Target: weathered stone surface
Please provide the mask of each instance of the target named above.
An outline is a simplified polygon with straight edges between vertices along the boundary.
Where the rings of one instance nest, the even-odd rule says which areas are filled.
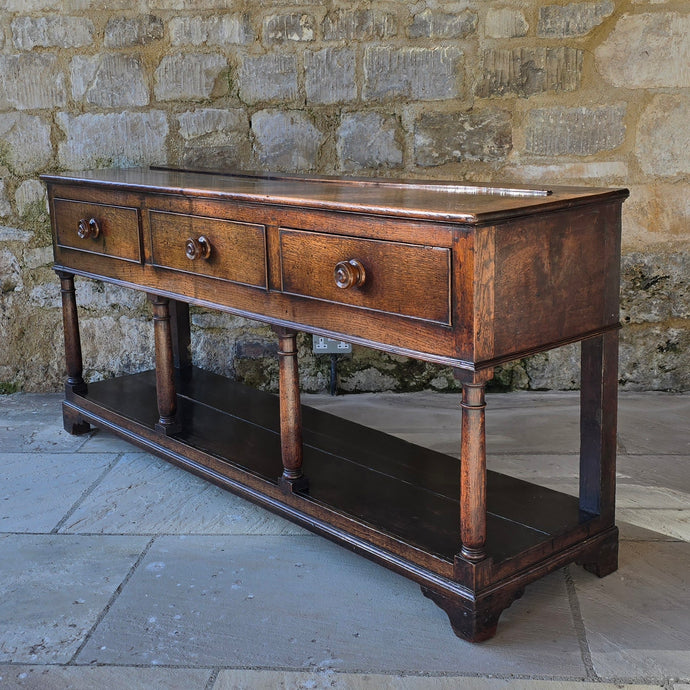
[[[154,92],[157,99],[162,101],[175,100],[199,100],[208,98],[211,94],[221,73],[227,68],[227,60],[219,54],[191,53],[177,53],[164,57],[155,73],[155,82]]]
[[[582,184],[584,180],[597,180],[602,181],[609,185],[623,185],[630,179],[628,166],[623,161],[603,161],[601,162],[572,162],[552,164],[534,165],[517,164],[506,166],[503,170],[509,178],[541,184],[546,180],[556,180],[560,183]],[[627,201],[624,208],[631,202]]]
[[[621,271],[621,319],[623,323],[637,323],[663,322],[673,319],[690,319],[690,251],[679,252],[634,252],[623,256]]]
[[[690,185],[678,183],[666,183],[657,182],[648,185],[631,187],[631,195],[623,207],[623,247],[639,250],[652,243],[671,240],[690,242]]]
[[[414,136],[415,163],[422,166],[433,166],[455,161],[469,160],[492,161],[505,159],[512,149],[512,131],[511,116],[508,111],[496,109],[485,109],[476,111],[453,113],[434,113],[422,115],[415,125]]]
[[[26,180],[20,184],[15,193],[15,199],[18,215],[23,216],[33,208],[40,207],[45,213],[46,197],[46,189],[40,180],[35,179]]]
[[[237,4],[236,0],[148,0],[149,7],[154,10],[158,9],[163,10],[185,10],[198,11],[218,9],[222,10],[235,8]]]
[[[179,131],[185,142],[182,163],[190,165],[204,165],[215,168],[230,167],[240,167],[248,161],[251,154],[249,135],[249,123],[247,115],[243,109],[218,109],[208,108],[184,112],[177,117],[179,124]]]
[[[1,177],[0,179],[0,217],[8,216],[11,212],[11,207],[6,195],[5,182]]]
[[[508,38],[521,37],[527,35],[529,25],[521,11],[513,8],[505,7],[501,8],[489,8],[485,20],[484,31],[486,36],[492,38]]]
[[[7,110],[14,108],[19,110],[52,108],[65,106],[67,99],[65,78],[56,55],[48,53],[25,53],[17,55],[0,55],[0,109]]]
[[[398,48],[377,46],[366,48],[364,56],[364,98],[370,100],[400,97],[415,100],[434,100],[454,98],[460,95],[462,51],[454,47],[442,47],[432,48],[410,47]]]
[[[315,168],[320,147],[325,139],[324,135],[313,123],[307,115],[301,112],[290,112],[263,110],[254,114],[251,119],[251,124],[255,137],[258,158],[262,165],[283,170],[311,170]]]
[[[73,116],[66,113],[58,113],[56,117],[57,123],[65,133],[66,139],[58,144],[58,158],[61,166],[71,170],[96,167],[123,167],[135,165],[164,164],[167,158],[166,149],[166,138],[168,134],[168,125],[165,113],[155,110],[144,112],[125,112],[108,114],[88,114]]]
[[[394,14],[371,9],[345,10],[339,9],[328,13],[322,23],[322,28],[324,40],[358,41],[387,38],[397,35],[397,22]]]
[[[315,19],[312,15],[293,13],[288,14],[272,15],[265,18],[263,22],[263,41],[268,44],[275,43],[282,43],[286,41],[306,42],[314,40]]]
[[[615,86],[631,88],[690,87],[690,15],[681,15],[672,11],[621,16],[608,39],[595,50],[596,68],[607,81]]]
[[[584,36],[601,23],[613,13],[615,7],[612,0],[601,0],[597,2],[587,2],[575,3],[563,6],[555,5],[546,6],[540,8],[537,32],[538,36],[548,38],[563,38]]]
[[[399,126],[395,118],[390,116],[386,117],[377,113],[351,113],[342,115],[342,121],[337,133],[337,151],[341,170],[350,171],[365,168],[394,167],[402,164],[403,156],[402,148],[397,138]]]
[[[86,17],[55,15],[57,16],[29,17],[20,17],[13,20],[11,24],[11,28],[14,45],[20,50],[31,50],[36,47],[50,47],[73,48],[89,45],[93,42],[94,27],[93,22]]]
[[[645,324],[631,325],[623,329],[621,335],[619,374],[619,381],[623,390],[660,390],[681,391],[690,389],[690,330],[687,326],[687,322],[678,322],[678,325],[651,325]]]
[[[305,86],[308,101],[315,103],[330,104],[353,100],[357,97],[357,86],[355,80],[356,54],[354,50],[347,48],[326,48],[315,52],[305,51]]]
[[[31,232],[7,226],[0,226],[0,241],[19,242],[27,243],[31,240],[32,236]]]
[[[162,38],[164,34],[164,24],[162,18],[149,14],[135,17],[125,17],[113,18],[108,21],[105,31],[104,44],[107,47],[120,48],[141,45],[146,45]]]
[[[567,154],[580,155],[589,155],[602,151],[614,149],[623,143],[625,135],[624,119],[626,108],[623,104],[599,108],[552,108],[536,109],[529,112],[525,128],[526,152],[537,155],[554,156]]]
[[[244,59],[239,72],[239,95],[244,102],[251,103],[274,100],[288,101],[294,99],[298,95],[297,74],[297,63],[294,55],[274,53],[257,57],[249,56]]]
[[[235,44],[244,45],[253,42],[256,37],[248,14],[225,14],[220,16],[204,17],[175,17],[169,22],[169,27],[172,45],[231,45]]]
[[[23,284],[21,268],[18,259],[13,253],[8,250],[2,250],[0,253],[0,294],[10,292],[21,288]]]
[[[683,173],[690,173],[690,129],[687,124],[690,120],[690,99],[687,95],[657,94],[641,114],[638,125],[636,148],[635,152],[642,170],[649,175],[671,176]]]
[[[25,174],[37,171],[46,166],[52,158],[52,149],[50,141],[50,124],[42,117],[19,112],[0,113],[0,163],[7,165],[10,170],[18,174]]]
[[[150,98],[145,71],[141,59],[136,56],[116,53],[88,56],[75,56],[71,62],[70,67],[72,86],[72,96],[76,101],[85,98],[86,102],[104,108],[134,107],[148,105]]]
[[[572,91],[580,87],[584,51],[567,46],[561,47],[546,47],[485,50],[482,58],[481,73],[476,92],[476,96],[485,97],[513,94],[523,97],[549,91]]]
[[[476,31],[478,18],[476,13],[467,10],[459,13],[436,11],[428,9],[414,15],[412,23],[407,29],[407,33],[410,38],[464,38]]]

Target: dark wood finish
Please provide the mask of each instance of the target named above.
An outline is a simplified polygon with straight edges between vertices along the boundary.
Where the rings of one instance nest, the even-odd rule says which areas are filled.
[[[303,458],[301,410],[299,386],[299,376],[297,355],[296,332],[282,328],[275,328],[279,341],[278,355],[279,359],[280,434],[281,444],[281,454],[283,469],[280,479],[281,485],[289,491],[306,490],[308,486],[308,480],[303,476],[302,466]]]
[[[462,413],[461,480],[460,494],[461,556],[471,561],[482,561],[486,556],[484,547],[486,540],[486,479],[485,405],[485,383],[462,383]]]
[[[76,433],[90,424],[113,430],[130,441],[413,579],[448,615],[455,633],[477,642],[493,636],[500,614],[534,580],[573,561],[602,576],[616,569],[618,536],[614,523],[618,295],[621,205],[627,190],[495,188],[447,183],[225,174],[153,169],[92,172],[44,177],[49,186],[56,266],[62,280],[68,384],[63,408],[66,428]],[[455,367],[463,386],[461,461],[436,453],[300,405],[296,334],[299,329]],[[496,363],[582,340],[581,482],[579,499],[486,470],[484,389]],[[153,306],[157,369],[83,386],[73,273],[149,292]],[[279,336],[280,392],[278,397],[245,388],[191,366],[189,304],[263,320],[272,325]]]
[[[148,295],[153,309],[154,338],[155,344],[157,405],[159,414],[156,429],[166,434],[178,433],[180,427],[176,418],[177,408],[177,399],[174,374],[175,368],[175,359],[172,340],[169,300],[157,295]]]
[[[83,203],[65,199],[56,198],[53,202],[53,210],[56,220],[56,243],[58,247],[76,251],[97,254],[134,262],[140,262],[141,258],[138,215],[137,208],[91,203]]]

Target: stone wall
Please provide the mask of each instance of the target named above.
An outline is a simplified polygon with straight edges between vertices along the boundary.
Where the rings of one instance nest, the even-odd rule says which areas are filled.
[[[605,0],[552,4],[547,0],[422,1],[252,0],[0,0],[0,390],[59,388],[63,374],[58,285],[50,267],[49,227],[40,172],[104,166],[171,164],[467,180],[629,186],[633,195],[625,206],[623,250],[621,385],[627,389],[690,389],[688,218],[690,211],[690,13],[682,0]],[[78,286],[87,375],[96,378],[149,366],[153,355],[149,308],[141,295],[82,279]],[[194,310],[193,325],[197,362],[257,385],[276,386],[275,342],[266,326],[230,316]],[[454,388],[451,371],[357,348],[341,365],[342,390]],[[565,348],[502,368],[495,381],[501,387],[568,388],[577,387],[577,348]],[[327,385],[328,361],[313,356],[304,336],[301,363],[304,388],[317,391]]]

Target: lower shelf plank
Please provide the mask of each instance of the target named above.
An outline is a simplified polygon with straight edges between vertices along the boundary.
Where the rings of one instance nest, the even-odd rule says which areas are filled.
[[[452,564],[460,546],[459,509],[460,461],[321,411],[303,407],[304,471],[310,482],[308,499]],[[270,482],[277,482],[281,469],[277,396],[257,391],[194,367],[178,377],[178,409],[182,430],[172,438]],[[498,564],[578,527],[590,517],[580,513],[577,498],[489,471],[488,486],[487,554]],[[156,420],[155,373],[151,371],[90,384],[85,399],[153,430]]]

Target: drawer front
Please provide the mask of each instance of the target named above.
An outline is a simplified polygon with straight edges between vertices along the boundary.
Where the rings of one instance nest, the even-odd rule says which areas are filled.
[[[206,276],[230,282],[265,288],[267,287],[266,248],[266,230],[264,225],[247,223],[159,211],[149,211],[152,254],[152,262],[154,266]]]
[[[142,259],[138,209],[130,207],[90,203],[57,198],[53,201],[56,242],[58,247],[111,257],[127,261],[140,263]]]
[[[448,248],[434,247],[358,238],[281,228],[280,235],[282,290],[288,293],[448,325],[450,321],[451,269],[451,254]]]

